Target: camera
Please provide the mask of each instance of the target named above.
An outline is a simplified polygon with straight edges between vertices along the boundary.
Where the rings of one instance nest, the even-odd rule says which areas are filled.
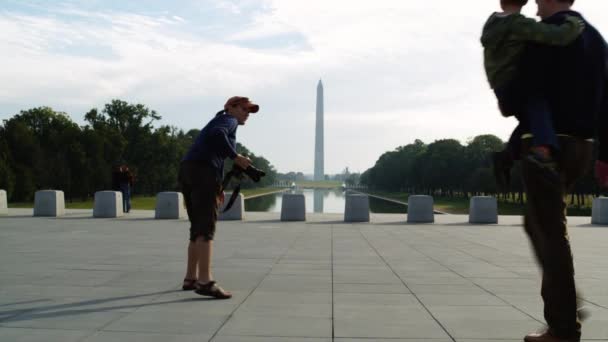
[[[253,166],[249,166],[244,172],[256,183],[260,181],[262,177],[263,177],[267,174],[264,171],[257,168]]]
[[[262,177],[266,176],[266,174],[264,171],[257,168],[252,165],[247,168],[247,169],[243,170],[242,168],[238,167],[235,164],[234,170],[237,171],[237,175],[244,172],[248,177],[256,183],[260,181]]]

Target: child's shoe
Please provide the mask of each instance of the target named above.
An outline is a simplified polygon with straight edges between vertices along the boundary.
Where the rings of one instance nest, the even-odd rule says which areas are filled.
[[[557,168],[557,164],[552,156],[551,151],[548,147],[542,146],[534,146],[526,158],[530,165],[537,169],[537,171],[541,172],[546,180],[553,184],[561,182]]]

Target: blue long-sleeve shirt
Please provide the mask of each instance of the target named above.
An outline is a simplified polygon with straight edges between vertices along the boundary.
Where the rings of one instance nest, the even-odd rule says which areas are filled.
[[[233,159],[237,156],[236,147],[236,133],[238,126],[238,122],[236,118],[227,114],[219,114],[214,118],[203,128],[193,144],[183,159],[183,161],[193,161],[203,163],[215,169],[218,181],[222,179],[224,171],[224,159],[229,158]]]
[[[606,62],[607,56],[605,40],[601,35],[592,25],[585,21],[586,26],[579,38],[569,45],[564,47],[559,47],[536,44],[530,44],[522,59],[522,75],[531,91],[540,93],[548,102],[553,118],[553,122],[556,133],[569,135],[581,138],[598,138],[600,145],[600,160],[608,161],[608,87],[606,75]],[[580,14],[574,11],[564,11],[542,20],[548,24],[560,25],[566,21],[567,16],[575,16],[584,20]]]

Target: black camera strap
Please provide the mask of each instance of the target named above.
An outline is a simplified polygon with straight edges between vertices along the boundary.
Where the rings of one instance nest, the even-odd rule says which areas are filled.
[[[235,187],[229,200],[222,212],[222,213],[226,213],[229,209],[230,210],[237,198],[239,194],[241,189],[241,185],[239,181],[239,184]],[[230,171],[229,171],[224,178],[222,185],[222,192],[227,187],[231,179],[232,178],[236,176],[238,172],[234,169]]]
[[[238,197],[238,196],[240,192],[241,186],[242,185],[238,184],[233,191],[231,196],[226,206],[222,212],[223,213],[224,213],[231,209],[231,208]]]
[[[243,173],[257,183],[261,178],[267,174],[265,172],[254,167],[250,165],[246,170],[242,169],[235,165],[234,165],[231,171],[228,172],[225,176],[222,183],[222,191],[227,188],[232,178],[236,178],[240,181],[234,189],[230,198],[222,213],[227,212],[232,207],[238,196],[240,192],[241,188],[241,181],[244,177]]]

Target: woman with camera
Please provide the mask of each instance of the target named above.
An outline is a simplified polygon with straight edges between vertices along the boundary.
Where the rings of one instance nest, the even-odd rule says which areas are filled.
[[[203,128],[181,163],[179,174],[179,181],[183,192],[190,224],[190,240],[187,252],[187,269],[183,284],[183,290],[194,290],[197,294],[222,299],[231,298],[231,293],[221,288],[214,280],[211,273],[211,260],[213,248],[213,243],[219,207],[224,200],[222,185],[222,179],[224,172],[224,159],[231,158],[237,166],[246,170],[251,164],[251,159],[236,153],[236,133],[238,125],[244,125],[251,113],[259,112],[259,106],[253,103],[246,97],[235,96],[228,99],[222,111],[218,112],[214,118]]]

